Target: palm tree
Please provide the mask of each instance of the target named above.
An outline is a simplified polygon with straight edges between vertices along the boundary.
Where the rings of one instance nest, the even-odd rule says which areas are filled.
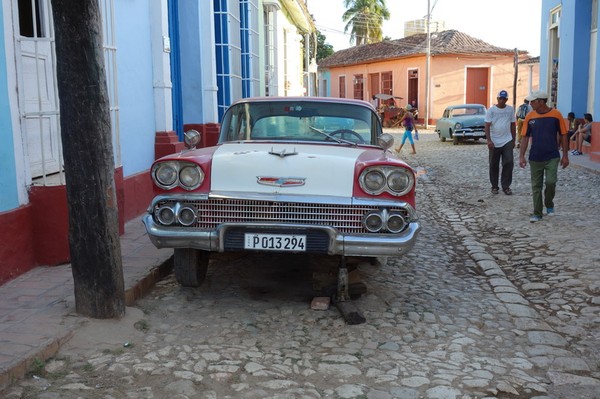
[[[347,23],[345,27],[345,32],[351,31],[350,43],[354,43],[358,45],[378,42],[382,40],[382,25],[384,20],[389,20],[390,13],[386,5],[385,0],[344,0],[344,5],[347,9],[342,16],[343,21]]]

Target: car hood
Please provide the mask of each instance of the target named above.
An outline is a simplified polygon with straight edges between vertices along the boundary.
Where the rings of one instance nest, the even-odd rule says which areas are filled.
[[[211,192],[233,192],[246,191],[259,193],[339,196],[352,197],[355,166],[358,158],[366,149],[358,147],[327,145],[315,145],[292,143],[226,143],[219,146],[213,155],[211,171]]]
[[[452,120],[455,124],[457,122],[461,123],[464,127],[485,125],[485,116],[463,116],[461,117],[456,117],[452,118]]]

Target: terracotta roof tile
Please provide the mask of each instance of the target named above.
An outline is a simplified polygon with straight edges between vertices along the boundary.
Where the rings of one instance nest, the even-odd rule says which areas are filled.
[[[330,67],[352,65],[425,54],[427,47],[427,34],[423,33],[409,36],[405,38],[351,47],[337,52],[319,62],[320,67]],[[454,54],[486,54],[500,54],[513,53],[514,49],[503,48],[491,45],[483,41],[456,30],[448,30],[431,34],[431,55]]]

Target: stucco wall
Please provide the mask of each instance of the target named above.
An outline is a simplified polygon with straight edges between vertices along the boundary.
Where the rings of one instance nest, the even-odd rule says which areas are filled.
[[[19,202],[16,175],[15,152],[10,104],[8,90],[6,56],[6,46],[5,42],[8,36],[4,29],[5,26],[3,6],[0,6],[0,33],[2,36],[0,39],[0,140],[2,140],[2,146],[0,146],[0,188],[0,212],[2,212],[19,207]]]
[[[600,54],[597,36],[597,29],[590,33],[591,21],[591,0],[575,0],[566,2],[558,0],[543,0],[542,4],[540,36],[541,40],[540,53],[540,85],[543,90],[550,90],[550,72],[553,59],[557,59],[559,64],[558,71],[557,102],[556,107],[565,115],[571,111],[575,112],[576,116],[581,117],[585,112],[589,112],[597,118],[600,113],[600,103],[594,101],[600,91],[600,71],[597,67],[600,63]],[[559,7],[561,12],[559,32],[560,36],[558,55],[550,53],[548,37],[548,29],[551,12]],[[596,17],[600,17],[600,9]],[[591,38],[596,36],[595,41]]]
[[[145,0],[133,0],[125,2],[115,2],[115,16],[117,48],[117,62],[118,78],[120,145],[124,177],[138,173],[149,168],[154,159],[154,143],[156,131],[154,110],[152,58],[151,47],[151,31],[149,9],[149,2]]]
[[[512,97],[514,76],[514,62],[512,56],[463,57],[454,55],[452,56],[434,56],[431,60],[430,118],[435,119],[440,118],[446,106],[466,102],[466,88],[467,68],[489,68],[489,77],[487,87],[488,100],[486,106],[494,104],[499,90],[506,89]],[[424,109],[426,86],[426,60],[424,56],[410,58],[329,69],[331,97],[339,97],[338,81],[340,76],[346,75],[346,97],[353,97],[353,85],[352,81],[355,74],[362,74],[365,80],[364,93],[364,100],[369,100],[374,93],[369,93],[368,74],[392,71],[393,75],[393,95],[404,98],[398,101],[398,105],[403,106],[407,104],[408,90],[408,70],[417,69],[419,74],[418,102],[421,117]],[[538,89],[539,73],[539,64],[534,64],[531,68],[526,65],[519,66],[519,78],[517,82],[516,106],[521,104],[524,97],[528,95],[530,91]],[[511,98],[508,104],[512,104]]]

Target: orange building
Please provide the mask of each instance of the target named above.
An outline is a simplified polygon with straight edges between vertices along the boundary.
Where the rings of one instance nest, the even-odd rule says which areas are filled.
[[[434,124],[448,105],[467,103],[479,103],[488,107],[495,103],[497,92],[503,89],[510,93],[509,104],[520,105],[529,93],[538,89],[539,75],[539,61],[528,56],[527,52],[497,47],[455,30],[449,30],[432,34],[427,46],[427,34],[416,34],[400,39],[352,47],[339,51],[319,62],[319,94],[328,96],[360,99],[373,102],[372,98],[377,94],[386,94],[402,98],[396,101],[399,107],[408,104],[417,105],[421,122],[428,115],[430,125]]]

